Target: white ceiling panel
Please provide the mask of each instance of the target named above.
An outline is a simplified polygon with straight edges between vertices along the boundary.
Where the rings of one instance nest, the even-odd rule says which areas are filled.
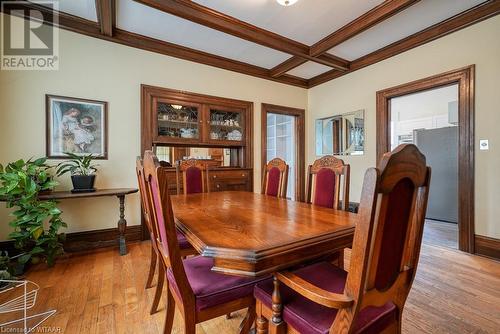
[[[288,72],[286,73],[288,74],[300,77],[307,79],[309,79],[325,72],[332,70],[332,68],[324,65],[309,61],[295,68]]]
[[[384,1],[382,0],[299,0],[296,4],[286,7],[280,5],[274,0],[194,0],[195,2],[246,22],[308,45],[310,46]]]
[[[429,27],[485,1],[483,0],[422,0],[416,4],[375,26],[345,42],[331,49],[330,52],[338,56],[349,60],[353,60],[377,50]]]
[[[236,60],[267,68],[271,68],[282,62],[290,57],[288,54],[261,46],[256,44],[177,17],[135,2],[131,0],[117,0],[117,27],[129,31],[161,40],[173,43]]]
[[[58,7],[59,5],[59,11],[83,18],[89,20],[97,22],[97,15],[96,11],[95,0],[59,0]],[[39,4],[43,5],[43,2]]]

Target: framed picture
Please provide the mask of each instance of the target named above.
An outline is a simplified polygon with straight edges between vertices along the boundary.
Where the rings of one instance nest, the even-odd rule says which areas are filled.
[[[67,158],[65,151],[79,155],[93,154],[98,159],[107,159],[107,102],[68,97],[50,95],[46,95],[46,153],[48,158]]]

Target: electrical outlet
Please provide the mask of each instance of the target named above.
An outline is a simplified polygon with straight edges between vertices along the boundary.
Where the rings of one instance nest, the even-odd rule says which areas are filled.
[[[485,139],[481,140],[480,139],[479,144],[480,150],[489,150],[489,140]]]

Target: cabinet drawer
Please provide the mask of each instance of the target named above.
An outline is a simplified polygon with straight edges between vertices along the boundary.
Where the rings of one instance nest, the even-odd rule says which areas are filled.
[[[229,171],[213,171],[209,176],[210,191],[251,191],[251,172],[248,170],[231,170]]]

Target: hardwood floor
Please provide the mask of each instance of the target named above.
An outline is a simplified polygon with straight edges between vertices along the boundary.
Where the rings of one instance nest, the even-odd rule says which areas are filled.
[[[454,249],[458,249],[458,224],[426,219],[425,223],[424,232],[424,241],[425,243],[437,246],[441,246]]]
[[[73,255],[69,255],[59,261],[55,267],[50,269],[42,266],[31,269],[27,278],[39,284],[41,288],[34,311],[45,311],[49,309],[56,309],[57,313],[43,324],[44,328],[61,333],[162,333],[164,313],[164,305],[158,313],[150,317],[149,308],[153,297],[154,289],[144,290],[148,267],[149,247],[147,242],[130,244],[128,255],[120,257],[115,249],[108,249],[94,253]],[[418,272],[404,312],[403,333],[500,333],[500,263],[447,248],[423,244]],[[197,333],[204,334],[235,333],[245,312],[241,311],[228,321],[223,316],[197,326]],[[180,314],[176,314],[173,333],[183,333]],[[350,253],[346,252],[346,264]],[[0,317],[0,322],[6,318]]]

